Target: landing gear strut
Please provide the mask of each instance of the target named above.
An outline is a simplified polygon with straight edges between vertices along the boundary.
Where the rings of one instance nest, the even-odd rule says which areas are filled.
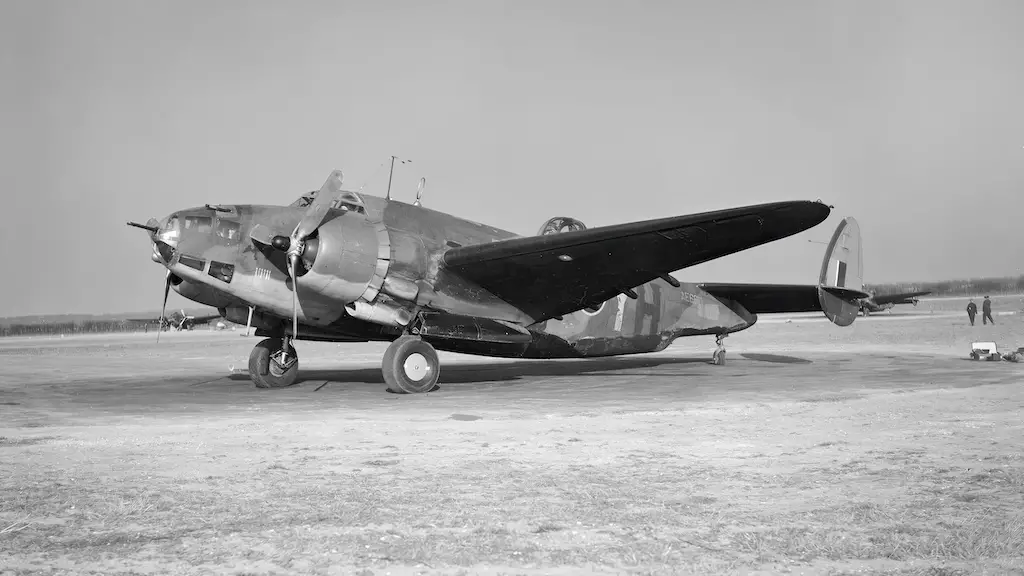
[[[297,353],[289,340],[287,347],[287,356],[283,357],[283,351],[282,340],[278,338],[267,338],[258,343],[251,352],[248,365],[250,377],[257,388],[284,388],[294,384],[298,374],[299,365]]]
[[[712,364],[717,365],[725,365],[726,361],[726,350],[724,344],[724,340],[728,334],[720,334],[716,336],[716,343],[717,347],[713,354],[712,360]]]
[[[439,359],[433,347],[418,336],[403,335],[391,343],[384,354],[382,364],[382,373],[389,390],[395,393],[424,393],[434,389],[440,373]]]

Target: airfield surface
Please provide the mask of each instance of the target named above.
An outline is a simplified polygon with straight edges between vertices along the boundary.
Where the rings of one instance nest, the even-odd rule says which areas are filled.
[[[991,340],[1008,349],[1024,345],[1024,318],[1013,300],[997,303],[996,326],[968,325],[961,302],[925,301],[837,328],[817,315],[763,316],[755,327],[727,338],[727,365],[711,366],[712,337],[681,339],[663,353],[595,360],[509,361],[441,353],[441,389],[427,395],[388,394],[378,368],[385,344],[297,343],[303,369],[297,386],[281,390],[255,390],[242,369],[256,340],[237,331],[164,333],[158,346],[154,334],[2,339],[0,347],[0,574],[612,574],[617,573],[1024,574],[1024,363],[968,361],[970,342]]]

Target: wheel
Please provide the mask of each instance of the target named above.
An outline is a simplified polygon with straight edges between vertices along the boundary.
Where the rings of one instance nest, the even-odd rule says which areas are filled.
[[[713,355],[712,364],[717,365],[725,365],[726,361],[726,350],[716,350]]]
[[[280,338],[267,338],[258,343],[251,352],[248,365],[250,377],[257,388],[282,388],[290,386],[295,383],[298,374],[299,364],[297,354],[293,346],[289,344],[288,357],[289,366],[280,366],[278,355],[282,348]]]
[[[439,361],[436,352],[432,346],[417,336],[404,335],[393,341],[385,353],[382,362],[382,371],[384,379],[391,391],[397,393],[423,393],[433,390],[439,377],[440,371]]]

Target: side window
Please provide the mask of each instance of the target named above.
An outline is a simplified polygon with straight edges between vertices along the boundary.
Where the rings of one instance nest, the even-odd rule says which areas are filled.
[[[217,236],[231,243],[236,242],[239,237],[240,227],[239,223],[230,220],[218,219],[216,230]]]
[[[210,233],[212,222],[212,218],[207,216],[186,216],[184,219],[184,229],[190,231],[201,233]]]
[[[231,282],[233,277],[234,265],[213,261],[212,260],[209,271],[209,275],[224,282]]]
[[[201,271],[205,266],[206,260],[183,254],[179,258],[179,262],[183,265],[187,266],[194,269]]]

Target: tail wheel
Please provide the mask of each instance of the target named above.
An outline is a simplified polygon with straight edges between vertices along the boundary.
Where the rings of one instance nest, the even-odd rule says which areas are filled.
[[[297,354],[293,346],[289,343],[288,358],[288,363],[282,367],[279,361],[279,353],[282,348],[280,339],[274,338],[267,338],[257,344],[253,349],[250,355],[248,367],[251,380],[257,388],[284,388],[294,384],[298,374],[299,364]]]
[[[384,379],[391,391],[397,393],[423,393],[433,390],[439,378],[440,366],[436,352],[432,346],[417,336],[404,335],[393,341],[385,353],[382,362],[382,371]]]

